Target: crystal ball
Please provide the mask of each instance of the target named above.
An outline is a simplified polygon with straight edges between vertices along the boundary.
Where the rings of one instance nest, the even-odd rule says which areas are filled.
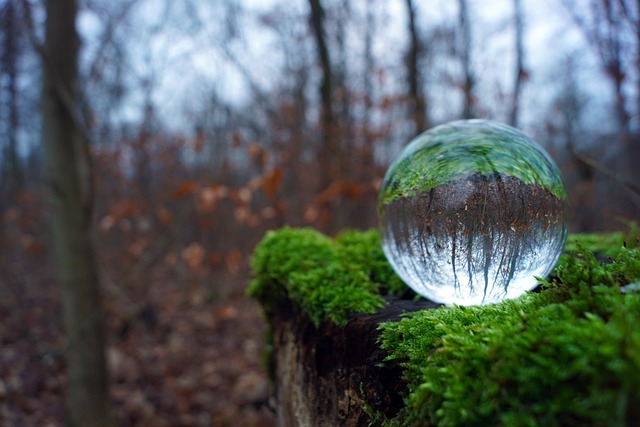
[[[391,265],[403,281],[417,293],[433,301],[449,305],[474,305],[489,304],[516,297],[537,286],[537,277],[545,277],[557,263],[566,242],[568,205],[566,191],[558,168],[542,147],[521,131],[500,123],[484,120],[461,120],[435,127],[412,140],[392,163],[384,178],[379,195],[378,208],[383,250]]]

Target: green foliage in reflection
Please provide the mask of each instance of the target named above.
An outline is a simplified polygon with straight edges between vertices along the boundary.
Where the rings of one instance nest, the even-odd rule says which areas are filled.
[[[409,385],[406,406],[396,418],[386,421],[385,425],[502,426],[554,426],[577,425],[608,426],[637,425],[640,417],[640,292],[631,290],[640,279],[640,249],[627,249],[619,245],[615,259],[599,261],[593,253],[576,244],[577,250],[565,254],[540,293],[529,293],[517,299],[483,307],[451,307],[413,313],[398,322],[382,324],[381,345],[390,352],[387,363],[401,365]],[[598,240],[591,236],[574,236],[569,239],[591,243],[594,250]],[[598,253],[609,252],[612,248],[600,247]],[[607,238],[599,242],[612,243]]]
[[[381,195],[381,204],[389,204],[398,198],[409,197],[432,188],[475,173],[491,176],[497,173],[518,178],[527,184],[537,184],[547,189],[561,200],[565,200],[567,196],[557,169],[550,158],[537,150],[534,142],[524,134],[508,126],[484,120],[470,120],[453,122],[433,129],[415,138],[401,155],[390,167],[384,180]]]

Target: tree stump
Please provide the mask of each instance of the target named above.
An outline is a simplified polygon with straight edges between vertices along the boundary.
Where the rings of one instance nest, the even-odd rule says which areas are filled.
[[[273,335],[272,371],[276,382],[276,410],[278,427],[315,426],[368,426],[372,418],[366,410],[382,413],[389,417],[394,415],[403,407],[402,393],[406,388],[400,369],[381,366],[387,353],[378,346],[378,327],[381,322],[397,320],[402,313],[438,307],[440,305],[429,301],[400,300],[396,297],[385,297],[386,305],[376,313],[371,315],[352,313],[346,325],[341,327],[330,321],[325,321],[317,327],[303,314],[288,301],[279,302],[270,318]]]
[[[415,301],[387,264],[376,232],[346,232],[332,239],[313,230],[284,228],[267,234],[256,250],[252,262],[254,276],[247,293],[261,303],[270,324],[271,372],[276,385],[278,426],[375,426],[387,421],[394,425],[509,425],[639,425],[640,360],[638,354],[640,311],[639,275],[640,249],[623,247],[618,235],[609,246],[618,248],[610,262],[599,261],[594,253],[579,246],[562,259],[553,278],[544,282],[546,287],[513,300],[488,305],[431,310],[439,305],[425,300]],[[583,236],[580,240],[588,245],[594,236]],[[401,320],[402,313],[417,312]]]

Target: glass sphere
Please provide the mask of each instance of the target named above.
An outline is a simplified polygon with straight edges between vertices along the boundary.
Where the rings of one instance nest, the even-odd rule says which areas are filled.
[[[431,300],[448,305],[476,305],[493,303],[516,297],[537,286],[536,277],[545,277],[555,265],[565,245],[567,234],[567,195],[559,170],[546,152],[527,135],[507,125],[485,120],[461,120],[435,127],[412,140],[389,167],[382,184],[378,205],[383,250],[394,270],[415,292]]]

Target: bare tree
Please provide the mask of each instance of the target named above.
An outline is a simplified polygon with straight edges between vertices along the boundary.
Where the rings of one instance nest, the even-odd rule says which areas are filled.
[[[353,128],[352,107],[353,101],[352,92],[349,83],[350,47],[348,44],[347,29],[352,13],[350,2],[349,0],[342,0],[339,4],[335,13],[334,24],[332,33],[334,33],[336,55],[332,67],[332,72],[337,101],[336,118],[340,131],[341,143],[341,147],[346,153],[345,160],[351,157],[351,144],[350,143],[353,139]]]
[[[5,124],[6,144],[3,148],[2,156],[3,160],[2,170],[3,174],[0,180],[6,192],[3,196],[12,201],[15,192],[21,186],[22,176],[17,150],[17,138],[19,127],[18,89],[17,84],[18,77],[17,64],[20,58],[20,35],[18,18],[18,8],[15,0],[8,0],[4,5],[0,6],[0,31],[2,36],[0,76],[4,75],[5,86],[3,90],[6,95],[6,103],[2,109],[6,111]]]
[[[470,18],[468,10],[467,0],[458,0],[459,24],[460,38],[459,51],[463,72],[463,81],[462,86],[464,99],[462,117],[466,119],[471,118],[475,115],[473,111],[475,102],[474,92],[475,80],[471,62],[471,31]]]
[[[427,117],[427,108],[423,88],[420,66],[424,50],[424,47],[419,34],[416,22],[416,9],[413,0],[406,0],[406,6],[408,15],[409,33],[410,42],[408,51],[406,55],[406,65],[409,90],[410,115],[415,125],[417,133],[424,131],[429,127],[429,121]]]
[[[610,177],[620,186],[626,190],[636,204],[632,209],[637,209],[637,202],[640,191],[635,184],[640,176],[637,164],[640,153],[639,135],[632,133],[629,95],[624,85],[628,76],[640,70],[640,2],[631,0],[590,0],[587,8],[571,0],[563,0],[564,6],[583,33],[599,59],[602,69],[611,82],[614,93],[614,108],[618,129],[618,153],[616,166],[606,166],[601,160],[597,161],[576,152],[585,165]],[[640,92],[636,106],[640,108]],[[640,110],[635,115],[640,117]]]
[[[327,191],[333,183],[337,182],[341,172],[340,167],[340,141],[336,137],[337,129],[333,104],[333,83],[331,62],[326,34],[325,17],[325,10],[320,0],[308,0],[311,9],[310,20],[312,28],[318,57],[318,61],[322,71],[321,83],[319,88],[321,103],[321,115],[320,119],[321,145],[318,156],[320,171],[320,191]],[[331,228],[330,219],[324,226],[327,230]]]
[[[39,48],[43,61],[43,140],[46,178],[54,252],[56,256],[58,279],[61,287],[64,324],[68,339],[67,352],[67,401],[71,426],[103,427],[111,425],[110,417],[107,369],[104,350],[105,344],[100,303],[97,264],[91,235],[90,196],[83,189],[82,181],[89,178],[82,174],[87,172],[88,141],[79,121],[78,94],[78,53],[80,45],[75,23],[78,8],[75,0],[46,0],[46,14],[45,43]]]
[[[311,11],[311,20],[319,63],[322,70],[322,80],[319,90],[321,98],[321,119],[325,133],[332,127],[334,118],[332,103],[332,79],[331,64],[326,36],[325,23],[325,12],[320,0],[309,0]]]
[[[374,13],[374,7],[377,1],[373,0],[366,3],[366,15],[364,29],[364,54],[363,63],[364,67],[363,72],[363,84],[365,111],[363,119],[363,127],[368,130],[371,123],[371,119],[370,115],[373,102],[373,93],[374,89],[373,80],[373,75],[372,71],[374,67],[373,42],[376,25]]]
[[[523,82],[526,75],[526,71],[524,65],[524,54],[523,37],[524,29],[522,3],[522,0],[513,0],[515,32],[515,47],[516,61],[515,74],[512,103],[509,121],[511,126],[517,127],[518,123],[520,108],[520,100]]]
[[[571,0],[563,0],[563,4],[585,36],[590,45],[594,47],[605,73],[611,82],[614,90],[614,101],[616,116],[620,130],[623,134],[629,131],[630,116],[627,107],[627,96],[622,87],[627,74],[624,57],[626,38],[622,23],[625,18],[625,10],[629,10],[628,0],[590,0],[586,8],[583,2],[575,2]],[[638,52],[635,58],[636,64],[640,57]],[[640,46],[640,35],[637,40]]]
[[[636,0],[634,9],[632,0],[617,0],[618,4],[622,11],[624,18],[630,25],[634,33],[635,44],[635,48],[634,52],[636,60],[635,59],[636,77],[636,114],[640,117],[640,1]]]
[[[133,30],[126,20],[139,0],[126,0],[108,3],[101,0],[87,0],[82,6],[94,13],[104,24],[97,47],[93,49],[94,53],[86,62],[88,64],[85,70],[81,70],[81,82],[83,89],[81,105],[85,123],[92,123],[90,130],[92,139],[96,145],[105,146],[117,139],[112,133],[116,127],[110,118],[123,100],[126,92],[125,69],[130,66],[127,56],[127,43],[130,39]]]
[[[329,166],[331,162],[331,156],[338,154],[332,152],[331,132],[334,126],[334,113],[332,103],[332,95],[333,91],[331,63],[326,35],[325,24],[325,12],[321,0],[308,0],[312,11],[310,16],[319,63],[322,71],[322,78],[319,90],[321,101],[321,121],[323,136],[323,155],[321,161],[324,166]]]

